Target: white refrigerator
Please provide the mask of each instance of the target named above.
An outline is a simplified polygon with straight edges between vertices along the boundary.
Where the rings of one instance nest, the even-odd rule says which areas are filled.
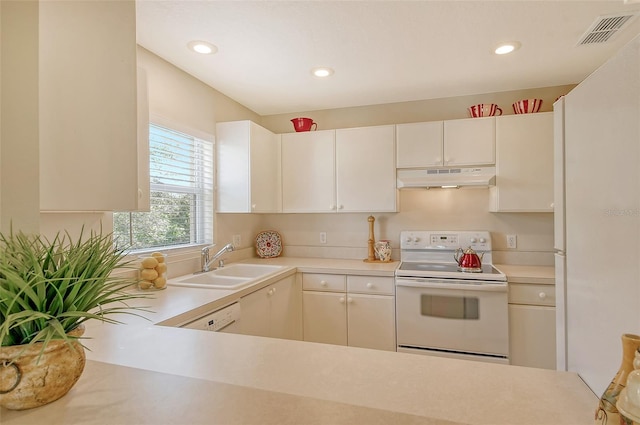
[[[601,395],[619,368],[622,355],[620,338],[623,333],[640,334],[640,36],[620,50],[616,55],[555,104],[556,130],[556,196],[556,271],[558,368],[577,372],[597,396]]]

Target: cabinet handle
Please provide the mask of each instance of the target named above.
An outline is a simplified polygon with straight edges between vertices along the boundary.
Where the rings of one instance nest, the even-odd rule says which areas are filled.
[[[327,286],[327,282],[323,280],[320,282],[321,287],[322,286],[325,287]]]
[[[546,299],[547,296],[545,292],[540,292],[539,294],[539,298],[543,300]]]
[[[340,297],[339,301],[340,303],[344,303],[345,302],[345,298],[344,297]]]
[[[366,287],[370,289],[373,288],[373,284],[369,282],[369,283],[366,284]]]
[[[347,303],[352,303],[353,301],[354,300],[350,297],[347,298]]]
[[[256,204],[252,204],[251,207],[252,210],[255,210],[256,208]]]
[[[338,208],[339,210],[340,208],[340,210],[344,208],[344,206],[343,205],[339,205]]]
[[[336,206],[334,205],[330,205],[329,208],[331,210],[335,210],[336,208]]]
[[[270,296],[273,295],[274,291],[274,289],[270,289],[268,292],[269,297]]]

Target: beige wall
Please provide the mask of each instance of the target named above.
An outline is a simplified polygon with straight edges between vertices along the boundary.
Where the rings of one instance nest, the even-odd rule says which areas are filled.
[[[0,228],[4,233],[12,226],[14,230],[37,233],[39,229],[39,139],[38,118],[39,114],[38,91],[38,32],[39,15],[37,2],[0,2],[1,18],[0,48],[1,58],[0,89],[2,93],[0,105],[0,160]]]
[[[568,93],[575,85],[553,87],[445,98],[380,105],[376,105],[326,110],[307,111],[285,114],[266,116],[262,117],[260,124],[276,133],[288,133],[294,131],[290,119],[301,116],[311,118],[318,123],[318,130],[329,129],[404,123],[456,119],[469,117],[467,110],[469,106],[481,103],[495,103],[502,109],[504,115],[513,114],[512,104],[518,100],[532,98],[539,98],[543,100],[541,111],[552,111],[555,99],[559,96]]]

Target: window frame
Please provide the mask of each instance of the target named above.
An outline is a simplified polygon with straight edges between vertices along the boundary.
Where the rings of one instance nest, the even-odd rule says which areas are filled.
[[[180,133],[185,135],[211,144],[211,170],[212,182],[210,182],[211,191],[210,195],[211,199],[209,208],[211,212],[211,222],[206,224],[206,207],[203,208],[203,213],[193,213],[197,219],[196,228],[203,228],[203,242],[199,242],[132,249],[127,250],[128,255],[137,255],[155,251],[171,251],[186,254],[193,250],[199,251],[201,247],[211,245],[215,243],[216,216],[215,212],[216,164],[216,149],[215,138],[213,134],[192,128],[172,121],[158,115],[151,115],[147,124],[149,129],[147,134],[150,139],[151,126],[155,126]],[[196,196],[201,195],[206,196],[202,188],[194,189],[183,186],[152,183],[148,172],[149,184],[149,197],[154,191],[192,194]],[[129,226],[131,235],[133,231],[131,218],[133,213],[150,213],[146,211],[129,211],[130,217]],[[192,225],[189,231],[191,240],[195,239],[196,229]],[[147,157],[147,164],[150,168],[151,157],[149,149]],[[196,173],[203,173],[196,170]]]

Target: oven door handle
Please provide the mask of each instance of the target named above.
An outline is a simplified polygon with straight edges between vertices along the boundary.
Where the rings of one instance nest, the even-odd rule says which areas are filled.
[[[470,291],[501,292],[506,292],[508,287],[506,282],[492,282],[484,281],[480,283],[462,280],[450,279],[416,278],[396,278],[396,286],[407,287],[445,289],[460,289]]]

